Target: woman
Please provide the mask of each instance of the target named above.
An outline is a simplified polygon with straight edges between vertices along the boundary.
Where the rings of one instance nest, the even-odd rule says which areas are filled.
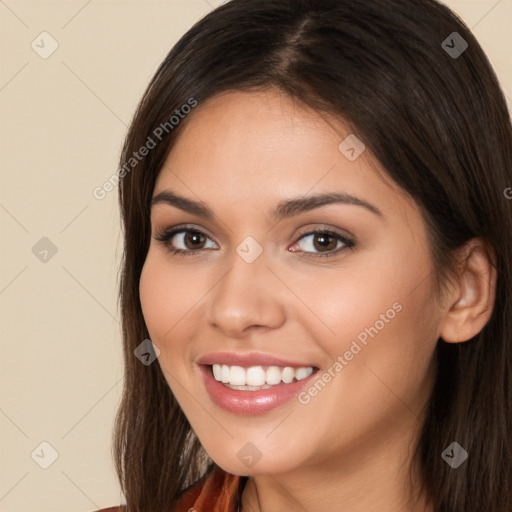
[[[121,157],[120,200],[125,239],[121,292],[126,381],[115,430],[115,460],[128,511],[304,511],[503,512],[512,510],[512,272],[512,201],[512,131],[505,99],[486,56],[470,31],[448,8],[432,0],[233,0],[205,16],[176,44],[153,77],[131,124]]]

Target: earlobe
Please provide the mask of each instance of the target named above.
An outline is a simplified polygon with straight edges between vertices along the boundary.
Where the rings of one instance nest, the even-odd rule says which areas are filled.
[[[440,330],[440,338],[449,343],[456,343],[468,341],[480,332],[490,319],[494,307],[497,273],[494,263],[494,254],[492,260],[483,241],[479,238],[470,240],[461,250],[462,256],[458,277],[458,282],[451,295],[449,305],[443,317]]]

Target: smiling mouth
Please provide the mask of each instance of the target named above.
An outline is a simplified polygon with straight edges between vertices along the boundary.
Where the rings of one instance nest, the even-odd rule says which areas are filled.
[[[214,355],[217,362],[209,361],[199,362],[199,371],[202,377],[206,391],[212,401],[219,407],[238,416],[248,416],[264,414],[291,402],[316,375],[320,371],[318,367],[312,366],[286,366],[287,362],[283,361],[281,367],[275,357],[269,357],[271,365],[267,366],[259,365],[249,366],[247,359],[243,362],[243,357],[237,357],[244,366],[223,364],[219,355]],[[227,353],[226,362],[234,358]],[[265,357],[260,357],[258,362],[264,362]],[[213,359],[212,355],[207,358]]]
[[[245,367],[221,364],[209,365],[210,371],[216,381],[217,381],[227,388],[235,390],[256,391],[272,388],[297,382],[306,378],[313,374],[318,368],[312,366],[306,367],[301,367],[257,366]]]

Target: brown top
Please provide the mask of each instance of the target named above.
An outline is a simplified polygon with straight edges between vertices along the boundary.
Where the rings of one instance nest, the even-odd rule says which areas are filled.
[[[237,512],[240,497],[247,481],[249,477],[240,477],[226,472],[217,466],[213,466],[213,468],[200,479],[182,492],[177,499],[172,508],[172,512],[189,512],[190,510],[200,512]],[[96,512],[125,512],[125,506],[118,506],[99,510]]]

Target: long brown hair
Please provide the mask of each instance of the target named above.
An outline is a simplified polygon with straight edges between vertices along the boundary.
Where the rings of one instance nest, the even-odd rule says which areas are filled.
[[[468,342],[449,344],[439,339],[435,354],[438,371],[413,464],[420,468],[426,491],[436,512],[510,512],[512,508],[512,193],[512,130],[506,103],[497,78],[482,49],[466,25],[450,9],[433,0],[232,0],[201,19],[177,42],[154,75],[134,115],[121,155],[119,195],[124,237],[124,249],[120,286],[125,374],[123,397],[116,419],[113,448],[116,467],[129,512],[167,511],[181,490],[202,476],[212,464],[171,392],[158,361],[146,367],[134,354],[135,348],[149,336],[142,313],[138,286],[151,235],[149,203],[158,173],[184,125],[194,112],[181,107],[202,102],[221,92],[277,88],[322,113],[338,116],[349,124],[394,181],[416,201],[427,224],[439,290],[455,271],[454,251],[475,236],[483,239],[494,256],[498,275],[495,304],[492,316],[481,332]],[[455,440],[469,453],[468,462],[453,470],[441,457],[442,451]],[[145,157],[133,159],[142,146],[151,147]],[[168,121],[178,109],[182,114],[176,124]]]

